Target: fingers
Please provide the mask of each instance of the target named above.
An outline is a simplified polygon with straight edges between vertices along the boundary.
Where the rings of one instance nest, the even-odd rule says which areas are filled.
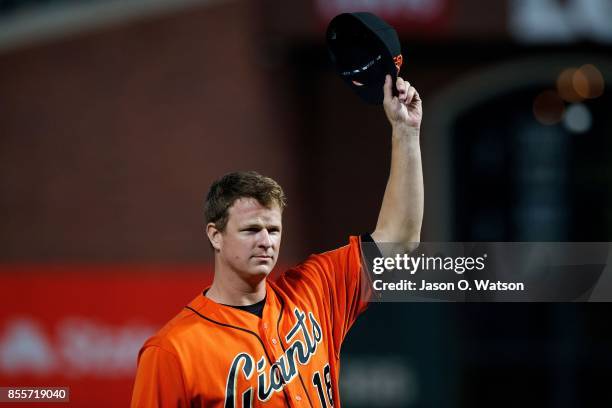
[[[388,103],[391,101],[392,97],[392,80],[390,75],[386,75],[385,77],[385,81],[383,86],[384,98],[384,103]]]
[[[406,103],[407,99],[407,93],[410,87],[410,85],[408,81],[404,81],[402,77],[397,77],[396,84],[397,89],[399,94],[399,98],[400,102],[405,103]]]
[[[421,102],[421,99],[419,94],[418,91],[417,92],[415,88],[415,93],[412,101],[413,103],[417,103]]]
[[[416,95],[416,90],[414,87],[410,86],[407,91],[406,93],[405,104],[411,104],[415,95]]]
[[[407,105],[411,103],[417,92],[415,88],[411,86],[409,82],[404,80],[400,77],[397,77],[396,86],[398,90],[399,94],[399,101],[403,104]]]

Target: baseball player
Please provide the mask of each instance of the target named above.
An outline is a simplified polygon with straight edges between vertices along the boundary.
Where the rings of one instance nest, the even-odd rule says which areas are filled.
[[[139,354],[131,407],[340,407],[339,386],[340,349],[345,336],[357,317],[367,307],[369,278],[362,264],[361,242],[397,242],[410,249],[419,241],[423,210],[423,187],[419,136],[422,113],[421,100],[417,90],[399,76],[395,83],[399,97],[392,94],[392,78],[387,74],[384,85],[384,110],[392,128],[392,154],[390,172],[375,231],[368,235],[350,237],[347,245],[335,250],[309,257],[306,261],[286,271],[274,283],[267,278],[277,260],[282,236],[282,215],[285,199],[282,189],[275,181],[253,172],[228,174],[212,185],[206,200],[207,235],[214,252],[214,281],[155,335],[146,341]]]

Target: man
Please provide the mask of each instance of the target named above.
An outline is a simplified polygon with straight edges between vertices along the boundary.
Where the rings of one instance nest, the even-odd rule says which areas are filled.
[[[252,172],[230,174],[213,184],[207,197],[206,208],[207,223],[206,232],[215,253],[215,273],[213,283],[143,346],[140,352],[132,402],[132,407],[202,407],[303,406],[340,407],[338,383],[340,347],[348,330],[367,305],[369,281],[362,265],[361,239],[397,243],[409,250],[419,241],[423,210],[423,189],[419,137],[422,109],[418,92],[401,78],[397,78],[398,97],[392,96],[392,79],[387,75],[384,86],[384,110],[392,128],[392,154],[390,174],[375,231],[370,236],[350,238],[349,244],[339,249],[311,257],[301,264],[283,273],[275,283],[266,279],[277,261],[282,236],[282,215],[285,199],[281,188],[272,180]]]

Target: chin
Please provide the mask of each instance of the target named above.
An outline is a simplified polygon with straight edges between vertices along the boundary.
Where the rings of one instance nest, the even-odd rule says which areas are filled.
[[[258,284],[266,279],[269,275],[271,271],[270,267],[266,267],[258,266],[260,267],[251,268],[247,270],[242,272],[242,279],[247,282],[250,282],[250,284],[254,285]]]
[[[254,276],[261,275],[267,276],[271,273],[275,265],[275,262],[264,262],[266,263],[261,263],[254,265],[251,266],[250,270],[250,274]]]
[[[260,275],[266,276],[270,274],[273,268],[267,265],[262,265],[256,267],[252,269],[251,275],[255,276]]]

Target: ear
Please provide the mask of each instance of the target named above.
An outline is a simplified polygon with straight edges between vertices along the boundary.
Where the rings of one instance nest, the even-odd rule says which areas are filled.
[[[219,251],[222,246],[223,237],[222,236],[222,232],[217,229],[215,223],[208,223],[206,226],[206,232],[209,240],[215,251]]]

